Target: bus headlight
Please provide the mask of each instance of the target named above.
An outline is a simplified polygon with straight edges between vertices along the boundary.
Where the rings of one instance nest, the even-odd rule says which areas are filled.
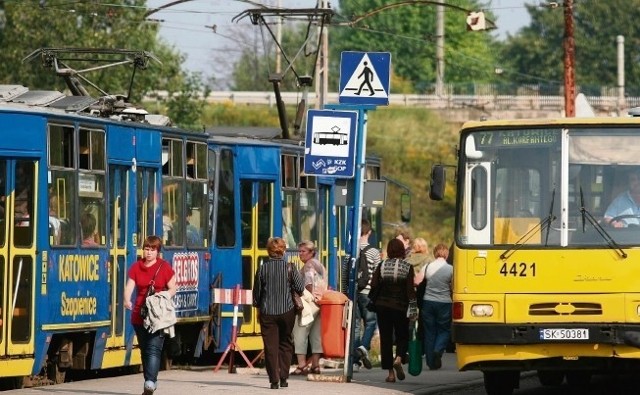
[[[477,317],[489,317],[493,316],[493,306],[492,306],[488,304],[475,304],[471,306],[471,312],[472,316]]]

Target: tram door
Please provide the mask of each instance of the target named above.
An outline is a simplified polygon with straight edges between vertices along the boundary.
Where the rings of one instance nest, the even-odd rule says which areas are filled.
[[[110,244],[109,279],[110,288],[111,322],[110,336],[107,341],[107,348],[125,347],[125,313],[123,302],[123,293],[126,277],[127,260],[134,260],[134,256],[128,255],[127,244],[127,236],[134,232],[127,232],[127,226],[132,223],[128,215],[131,205],[129,200],[133,194],[128,192],[131,174],[130,166],[115,165],[111,164],[109,168],[110,220],[109,234]]]
[[[266,248],[268,238],[274,235],[274,193],[275,181],[268,181],[240,180],[240,196],[242,255],[241,272],[243,289],[252,289],[255,272],[260,264],[269,257]],[[260,332],[257,318],[256,309],[249,305],[242,306],[244,315],[240,332],[247,334]]]
[[[12,159],[0,158],[0,326],[0,356],[34,354],[34,329],[35,261],[36,248],[35,243],[35,226],[37,218],[34,208],[37,197],[36,178],[38,163],[32,160]]]

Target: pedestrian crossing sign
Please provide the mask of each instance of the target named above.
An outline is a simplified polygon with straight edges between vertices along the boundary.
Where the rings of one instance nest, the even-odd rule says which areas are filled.
[[[341,53],[339,96],[340,104],[389,105],[390,69],[391,54],[384,52],[357,52],[347,51]]]

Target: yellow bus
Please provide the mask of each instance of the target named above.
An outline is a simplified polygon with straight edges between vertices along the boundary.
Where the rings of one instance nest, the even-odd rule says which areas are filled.
[[[520,371],[536,371],[542,385],[559,385],[565,378],[570,385],[588,385],[593,373],[640,369],[640,171],[640,117],[572,118],[535,120],[483,121],[465,123],[461,130],[456,182],[456,224],[455,228],[452,331],[460,370],[479,370],[483,372],[487,394],[511,394],[519,384]],[[432,169],[430,196],[436,201],[443,198],[445,188],[445,166],[437,165]]]

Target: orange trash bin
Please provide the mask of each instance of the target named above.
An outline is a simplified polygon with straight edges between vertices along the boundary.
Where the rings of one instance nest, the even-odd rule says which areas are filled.
[[[345,310],[345,306],[348,301],[347,296],[337,291],[326,291],[318,303],[320,307],[321,331],[321,339],[324,356],[328,358],[344,358],[345,354],[346,336],[346,330],[343,326]]]

